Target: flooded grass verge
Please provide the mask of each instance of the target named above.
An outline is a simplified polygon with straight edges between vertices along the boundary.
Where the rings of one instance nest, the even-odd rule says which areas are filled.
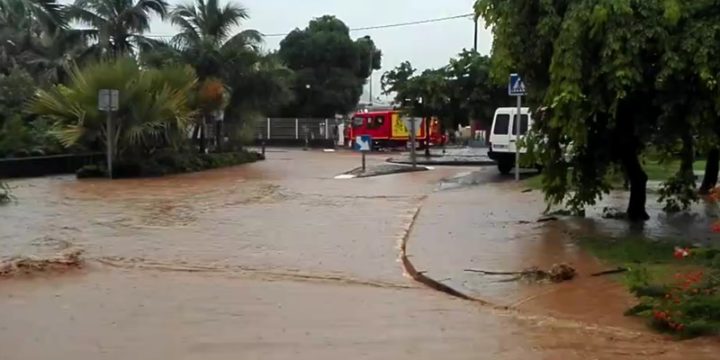
[[[595,256],[607,262],[621,267],[627,270],[623,275],[617,277],[637,299],[637,304],[626,311],[625,315],[643,317],[652,328],[682,338],[689,338],[706,335],[715,336],[720,335],[720,248],[715,247],[703,248],[696,247],[690,248],[674,241],[645,238],[637,237],[582,237],[578,242],[582,247]]]

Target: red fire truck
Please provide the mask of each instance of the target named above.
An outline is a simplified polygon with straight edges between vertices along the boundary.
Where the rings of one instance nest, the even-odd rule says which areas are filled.
[[[389,111],[359,112],[354,115],[345,133],[347,144],[352,144],[355,138],[362,135],[368,135],[372,137],[374,148],[381,148],[406,147],[410,139],[410,131],[406,128],[399,112],[390,110]],[[431,118],[429,126],[429,146],[436,146],[443,145],[446,140],[441,130],[438,118]],[[424,119],[419,129],[416,129],[416,139],[421,146],[427,146],[428,138],[426,134],[426,123],[427,119]]]

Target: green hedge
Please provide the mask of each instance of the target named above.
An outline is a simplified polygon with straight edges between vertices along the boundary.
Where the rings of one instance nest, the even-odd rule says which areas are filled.
[[[113,178],[154,177],[180,173],[192,172],[237,165],[262,160],[263,156],[257,152],[242,151],[223,153],[197,154],[191,153],[159,153],[145,159],[128,159],[118,160],[113,167]],[[84,178],[103,177],[107,176],[107,170],[104,164],[100,165],[95,164],[86,166],[78,170],[76,174],[78,178]]]

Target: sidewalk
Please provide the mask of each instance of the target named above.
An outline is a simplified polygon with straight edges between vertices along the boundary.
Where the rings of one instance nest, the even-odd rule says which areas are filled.
[[[444,154],[441,149],[435,148],[431,149],[431,157],[425,157],[423,150],[417,150],[417,163],[421,165],[440,165],[473,166],[488,166],[495,165],[495,162],[487,156],[488,148],[472,148],[466,147],[464,148],[446,148]],[[411,162],[409,151],[388,159],[387,161],[393,163],[410,164]]]
[[[559,318],[591,323],[641,329],[643,325],[621,315],[632,303],[633,299],[620,284],[607,277],[588,277],[589,274],[608,268],[582,251],[569,241],[565,222],[547,223],[536,223],[545,206],[540,192],[523,193],[514,183],[498,182],[494,169],[482,169],[471,176],[485,180],[482,186],[463,187],[434,193],[425,201],[413,227],[407,245],[409,259],[418,271],[466,295],[483,300],[498,306],[505,306],[539,315],[555,315]],[[539,284],[511,280],[512,276],[489,276],[464,271],[474,269],[489,271],[520,271],[533,266],[546,270],[556,263],[566,263],[574,267],[580,275],[574,281],[558,284]],[[596,296],[600,291],[604,296]]]

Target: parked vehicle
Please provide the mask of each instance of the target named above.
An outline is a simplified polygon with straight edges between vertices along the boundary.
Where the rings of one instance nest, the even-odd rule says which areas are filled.
[[[399,112],[391,110],[387,111],[365,112],[359,112],[353,115],[351,123],[346,132],[347,143],[351,145],[357,136],[368,135],[372,137],[375,148],[384,148],[407,147],[410,140],[410,131],[406,127]],[[442,145],[446,142],[446,137],[442,132],[438,118],[431,118],[429,125],[429,136],[426,135],[426,123],[427,119],[424,119],[421,125],[416,131],[416,139],[420,146],[437,146]]]
[[[503,174],[509,174],[515,166],[516,152],[516,147],[518,139],[526,135],[532,127],[533,121],[529,108],[521,108],[520,119],[517,132],[515,126],[516,120],[517,108],[508,108],[498,108],[495,113],[491,130],[488,155],[493,160],[497,162],[498,169]],[[518,149],[521,154],[526,153],[525,148]]]

